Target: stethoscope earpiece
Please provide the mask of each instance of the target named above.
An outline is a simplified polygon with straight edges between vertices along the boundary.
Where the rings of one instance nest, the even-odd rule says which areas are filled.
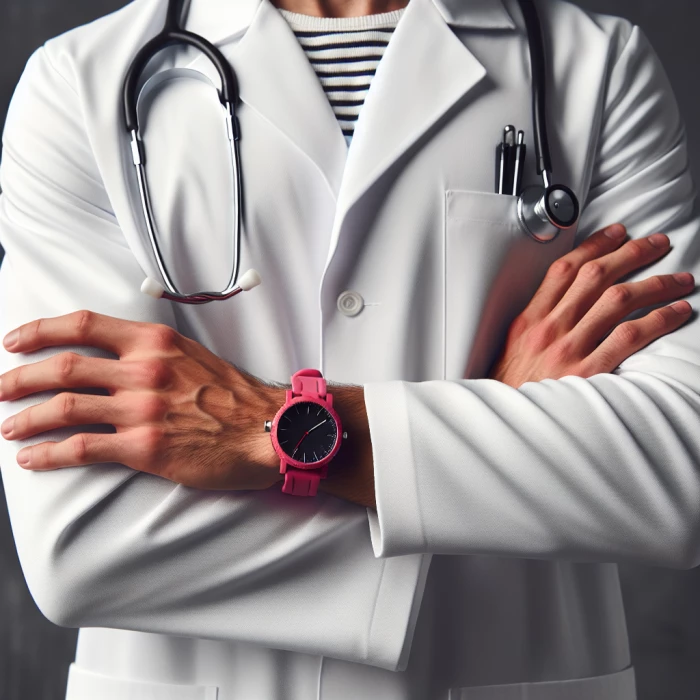
[[[562,230],[566,230],[574,226],[578,220],[579,214],[579,205],[578,200],[572,190],[563,185],[551,185],[546,188],[542,186],[533,186],[525,189],[518,199],[517,208],[518,218],[523,230],[540,243],[550,242],[557,237]]]

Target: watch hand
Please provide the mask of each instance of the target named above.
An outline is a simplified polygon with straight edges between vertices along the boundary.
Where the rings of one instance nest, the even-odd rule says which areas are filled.
[[[294,457],[294,455],[298,449],[301,443],[309,433],[309,430],[302,435],[302,436],[295,447],[293,453],[292,452],[292,457]]]
[[[293,457],[299,447],[301,443],[311,432],[319,427],[328,421],[328,419],[325,419],[304,433],[298,442],[293,451],[292,456]]]

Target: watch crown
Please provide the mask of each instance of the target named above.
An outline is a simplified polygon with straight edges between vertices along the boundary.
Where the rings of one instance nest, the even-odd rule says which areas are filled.
[[[344,431],[342,434],[342,438],[345,439],[347,438],[347,432]]]
[[[266,432],[270,432],[271,431],[272,421],[268,420],[264,422],[264,429]]]

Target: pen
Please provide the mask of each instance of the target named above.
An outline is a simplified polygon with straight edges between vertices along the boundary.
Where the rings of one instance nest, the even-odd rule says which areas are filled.
[[[506,183],[512,160],[512,150],[514,143],[514,127],[508,124],[504,129],[502,142],[498,144],[496,149],[497,169],[496,194],[505,194]]]
[[[515,146],[515,160],[512,191],[512,195],[518,195],[521,188],[523,166],[526,154],[526,146],[524,143],[524,131],[520,130],[518,134],[517,144]]]

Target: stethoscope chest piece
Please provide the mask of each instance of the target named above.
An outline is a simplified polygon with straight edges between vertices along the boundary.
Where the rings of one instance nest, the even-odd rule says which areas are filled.
[[[519,222],[523,230],[538,242],[545,243],[553,241],[561,231],[572,228],[578,220],[579,214],[579,203],[573,192],[567,187],[563,185],[551,185],[546,188],[542,186],[533,186],[526,188],[518,198],[517,210]]]

